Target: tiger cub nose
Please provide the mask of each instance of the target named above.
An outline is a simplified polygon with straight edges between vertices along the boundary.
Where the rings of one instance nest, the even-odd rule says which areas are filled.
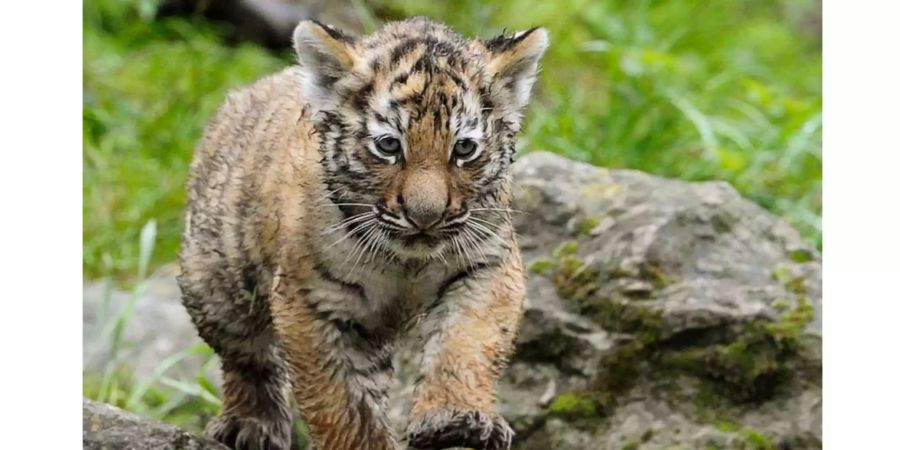
[[[443,217],[448,205],[449,194],[446,184],[442,178],[433,173],[424,172],[414,174],[408,177],[398,201],[401,205],[408,222],[420,231],[425,231],[436,225]]]
[[[435,225],[440,221],[444,214],[445,209],[443,203],[439,208],[431,205],[410,205],[408,203],[404,205],[403,211],[408,222],[421,231],[426,231]]]

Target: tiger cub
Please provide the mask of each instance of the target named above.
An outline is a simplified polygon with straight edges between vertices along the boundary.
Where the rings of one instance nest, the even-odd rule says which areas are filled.
[[[418,18],[389,24],[370,36],[357,38],[312,20],[300,23],[292,34],[299,64],[231,93],[205,130],[191,166],[179,281],[185,305],[200,335],[222,359],[224,411],[207,426],[208,435],[234,449],[289,449],[293,394],[316,450],[390,450],[408,447],[434,449],[462,446],[478,449],[509,449],[514,432],[494,408],[496,383],[514,343],[523,310],[524,272],[510,218],[510,168],[523,113],[549,38],[542,28],[486,39],[466,39],[442,24]],[[406,431],[397,435],[386,417],[386,392],[392,373],[392,349],[399,336],[416,332],[422,346],[420,371]]]

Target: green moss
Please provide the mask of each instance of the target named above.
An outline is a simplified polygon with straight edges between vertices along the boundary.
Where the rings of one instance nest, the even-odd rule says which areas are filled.
[[[574,240],[570,240],[562,243],[553,250],[552,256],[556,258],[560,258],[566,256],[572,256],[577,255],[578,249],[578,242]]]
[[[578,254],[578,241],[566,241],[553,250],[550,259],[540,259],[531,264],[530,269],[534,272],[549,276],[554,283],[560,296],[568,300],[570,308],[576,312],[593,318],[602,326],[608,330],[635,334],[641,342],[650,343],[659,340],[662,335],[662,319],[659,311],[625,298],[600,298],[594,295],[600,286],[599,274],[582,260]],[[673,279],[656,266],[645,264],[639,270],[637,275],[651,282],[655,288],[661,288],[671,284]],[[622,272],[619,276],[628,277],[632,275]]]
[[[618,347],[602,361],[603,372],[599,374],[594,383],[589,390],[566,392],[558,395],[548,407],[548,412],[553,415],[565,417],[571,419],[582,419],[600,417],[608,414],[615,406],[618,395],[629,387],[638,378],[640,363],[648,356],[641,342],[633,342]],[[646,440],[652,439],[652,431],[643,434]]]
[[[559,293],[565,298],[578,300],[588,298],[592,292],[598,288],[597,273],[581,260],[578,254],[578,241],[570,240],[559,245],[551,254],[552,259],[549,264],[539,268],[547,269],[542,273],[550,275]]]
[[[640,268],[640,273],[641,277],[650,281],[656,289],[662,289],[670,285],[674,282],[674,277],[667,274],[660,268],[652,264],[642,264]]]
[[[788,265],[784,264],[780,264],[773,268],[771,274],[771,278],[776,281],[783,285],[787,284],[793,277],[793,274],[791,269]]]
[[[697,351],[697,358],[689,369],[701,376],[715,383],[716,392],[733,401],[743,402],[767,397],[778,384],[788,375],[789,371],[784,362],[783,354],[762,334],[754,332],[747,336],[743,336],[734,342]]]
[[[721,423],[725,418],[720,412],[725,408],[727,400],[716,392],[716,390],[711,383],[702,383],[699,387],[699,391],[693,395],[693,403],[699,416],[699,420],[712,423]]]
[[[528,268],[531,272],[540,274],[544,274],[549,272],[556,266],[553,262],[547,259],[537,259],[530,264]]]
[[[634,441],[631,441],[622,446],[622,450],[638,450],[640,444]]]
[[[608,330],[634,334],[642,343],[651,344],[660,340],[663,334],[663,323],[662,316],[660,311],[634,302],[626,299],[598,299],[591,302],[590,307],[595,311],[582,311],[594,313],[592,315],[599,324]]]
[[[786,264],[778,264],[773,270],[771,275],[773,279],[783,285],[789,292],[800,295],[805,295],[808,291],[805,278],[794,274],[790,266]]]
[[[602,361],[602,371],[595,380],[592,390],[593,399],[601,412],[607,413],[615,407],[618,395],[627,390],[639,377],[642,363],[650,359],[650,350],[643,342],[634,341],[620,345]]]
[[[750,450],[776,450],[776,445],[770,437],[751,429],[745,429],[740,432]]]
[[[603,221],[603,217],[598,217],[588,217],[582,218],[577,222],[576,227],[581,235],[588,235]]]
[[[790,259],[797,263],[806,263],[812,260],[813,256],[811,252],[807,250],[803,249],[798,249],[790,252]]]
[[[739,424],[731,421],[722,421],[716,424],[718,430],[724,433],[737,434],[740,436],[741,440],[737,448],[744,450],[774,450],[777,448],[772,438],[754,429],[743,427]]]
[[[740,426],[734,422],[726,421],[722,421],[716,424],[716,428],[720,431],[726,433],[735,433],[740,430]]]
[[[783,314],[779,321],[770,323],[765,326],[767,332],[771,334],[781,345],[795,345],[800,338],[804,330],[807,326],[814,318],[815,311],[811,303],[807,297],[798,297],[796,306]]]
[[[596,404],[589,394],[573,392],[567,392],[558,395],[549,406],[549,410],[551,414],[563,416],[571,418],[578,417],[595,417],[598,413]]]
[[[802,277],[794,277],[785,287],[791,292],[800,295],[804,295],[808,293],[808,289],[806,286],[806,280]]]
[[[668,352],[660,357],[660,361],[663,366],[674,369],[690,371],[714,382],[718,392],[731,400],[741,402],[765,398],[796,369],[795,364],[800,357],[800,338],[805,328],[813,317],[813,307],[807,299],[801,298],[796,306],[785,313],[776,322],[757,322],[748,325],[745,330],[729,342],[702,348],[695,348]]]
[[[804,279],[795,276],[788,265],[780,265],[773,270],[772,276],[798,296],[794,299],[786,298],[774,302],[773,307],[782,314],[776,321],[758,320],[735,329],[731,327],[719,330],[703,339],[710,344],[687,346],[666,338],[665,324],[660,310],[650,304],[619,295],[609,297],[598,295],[602,280],[597,272],[581,260],[577,241],[566,241],[553,250],[551,258],[534,262],[531,269],[551,278],[560,294],[575,312],[592,318],[605,329],[614,332],[633,335],[634,341],[619,345],[603,362],[603,372],[598,376],[592,389],[592,404],[597,412],[605,412],[614,407],[617,396],[629,387],[647,365],[654,368],[692,374],[709,386],[710,396],[720,397],[729,402],[756,401],[767,398],[796,371],[801,349],[800,340],[805,328],[813,318],[814,311],[809,299],[799,293]],[[652,281],[654,289],[661,289],[673,283],[673,278],[655,265],[645,264],[635,270],[612,273],[612,277],[634,278]]]
[[[791,305],[791,300],[786,298],[781,298],[773,302],[771,306],[778,312],[783,313],[789,309]]]
[[[654,431],[651,429],[647,429],[641,436],[640,438],[641,442],[645,443],[650,441],[652,439],[654,435]]]

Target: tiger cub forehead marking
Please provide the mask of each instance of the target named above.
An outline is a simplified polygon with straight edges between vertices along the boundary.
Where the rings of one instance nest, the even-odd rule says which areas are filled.
[[[402,136],[405,140],[406,156],[411,162],[429,155],[445,162],[449,160],[452,146],[456,140],[465,138],[479,140],[485,133],[486,124],[481,117],[482,102],[477,93],[466,89],[451,77],[440,73],[415,72],[408,75],[404,74],[396,78],[381,92],[376,91],[370,105],[368,125],[375,135],[388,131],[392,135]]]
[[[405,75],[396,79],[391,83],[390,90],[390,97],[399,102],[404,102],[418,96],[423,94],[426,84],[426,75],[420,72],[410,75]]]

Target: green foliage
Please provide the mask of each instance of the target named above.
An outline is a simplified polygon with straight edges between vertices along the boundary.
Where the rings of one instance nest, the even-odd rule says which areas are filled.
[[[177,354],[165,361],[148,377],[142,378],[131,372],[130,368],[112,362],[102,374],[92,373],[85,373],[83,377],[83,396],[96,400],[112,404],[147,417],[168,422],[196,432],[202,431],[207,421],[217,413],[221,406],[217,391],[211,382],[200,372],[193,379],[179,380],[166,376],[166,371],[183,358],[189,355],[202,355],[212,362],[212,351],[204,344]]]
[[[215,29],[204,22],[169,19],[153,21],[154,1],[99,0],[85,3],[84,7],[83,180],[83,256],[85,275],[91,277],[112,274],[135,274],[138,261],[132,246],[122,244],[134,242],[141,224],[155,218],[159,226],[155,263],[170,261],[175,257],[180,236],[186,177],[192,150],[206,122],[229,89],[276,70],[288,62],[250,44],[232,48],[223,46]]]

